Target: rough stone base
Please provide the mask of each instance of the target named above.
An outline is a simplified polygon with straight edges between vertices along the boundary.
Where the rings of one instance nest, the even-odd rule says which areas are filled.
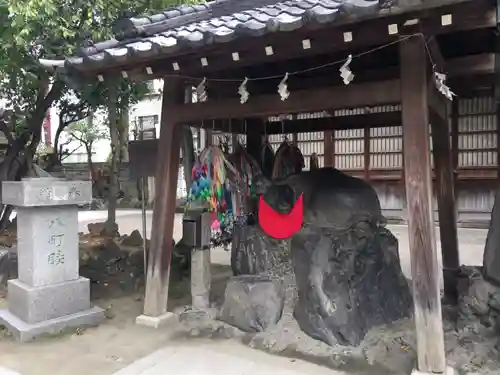
[[[224,302],[220,312],[219,319],[246,332],[262,332],[275,325],[281,318],[283,311],[285,296],[285,292],[280,282],[273,281],[271,278],[265,276],[251,275],[244,275],[231,278],[228,282],[226,288]]]
[[[425,372],[419,371],[421,370],[414,369],[411,375],[440,375],[437,373],[433,373]],[[447,367],[444,373],[441,374],[443,375],[454,375],[454,369],[450,367]]]
[[[141,315],[136,318],[136,324],[156,329],[166,324],[166,323],[177,316],[174,313],[170,312],[166,312],[166,313],[160,316],[154,317],[145,315]]]
[[[76,313],[37,323],[31,324],[24,321],[19,318],[6,309],[0,311],[0,324],[6,327],[13,335],[16,338],[23,342],[29,341],[39,336],[46,334],[56,334],[68,328],[73,328],[99,325],[105,318],[103,308],[94,307],[87,310]]]
[[[211,263],[210,258],[210,250],[193,249],[191,256],[191,287],[192,305],[194,308],[201,309],[209,308],[210,306],[211,271],[210,268]]]
[[[84,278],[40,287],[33,287],[26,284],[17,279],[8,281],[8,297],[9,311],[14,315],[29,324],[33,324],[73,314],[90,309],[90,283],[88,279]]]

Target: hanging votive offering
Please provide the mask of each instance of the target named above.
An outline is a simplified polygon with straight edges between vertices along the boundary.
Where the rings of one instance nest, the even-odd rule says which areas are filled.
[[[246,77],[239,87],[238,92],[240,96],[240,103],[243,104],[247,102],[249,98],[249,93],[246,86],[248,81],[248,77],[247,79]]]
[[[435,83],[437,88],[444,96],[450,100],[453,100],[453,96],[456,96],[446,84],[446,75],[441,73],[435,72],[434,71],[434,75]]]
[[[207,100],[206,82],[206,78],[204,78],[200,84],[196,87],[196,92],[198,97],[198,101],[203,102]]]
[[[278,92],[280,96],[282,101],[286,100],[290,95],[290,91],[289,93],[287,82],[288,78],[288,73],[286,73],[284,77],[278,86]]]
[[[350,68],[350,64],[352,61],[352,55],[349,55],[347,59],[344,63],[339,70],[341,74],[340,75],[343,80],[344,84],[347,85],[351,83],[354,78],[354,74],[352,72]]]

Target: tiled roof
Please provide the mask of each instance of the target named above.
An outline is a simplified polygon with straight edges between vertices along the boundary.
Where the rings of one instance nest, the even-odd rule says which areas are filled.
[[[81,48],[77,57],[68,58],[65,64],[74,68],[84,68],[99,69],[117,63],[133,62],[135,58],[146,57],[155,57],[176,52],[184,48],[195,48],[216,43],[225,43],[242,36],[262,36],[269,33],[294,30],[312,22],[323,24],[330,23],[340,19],[357,19],[367,16],[377,16],[383,8],[391,8],[395,0],[290,0],[276,3],[276,0],[218,0],[197,5],[183,5],[155,15],[125,19],[114,27],[115,38],[109,41],[97,43],[89,47]]]

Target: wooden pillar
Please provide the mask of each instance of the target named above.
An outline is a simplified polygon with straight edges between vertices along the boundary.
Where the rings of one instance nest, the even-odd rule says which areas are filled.
[[[495,98],[496,102],[496,123],[497,143],[497,179],[500,180],[500,94],[499,92]]]
[[[452,159],[452,163],[454,182],[455,193],[458,191],[458,170],[459,148],[458,138],[459,130],[459,107],[458,109],[459,102],[457,98],[452,102],[451,123],[451,143]]]
[[[334,142],[333,138],[335,133],[334,130],[324,131],[324,166],[327,167],[334,167]]]
[[[257,118],[249,119],[245,120],[246,126],[246,148],[248,153],[256,160],[260,160],[261,156],[260,154],[261,152],[264,139],[263,134],[264,129],[265,125],[265,121],[261,119]]]
[[[364,131],[364,149],[363,147],[364,155],[364,178],[365,180],[369,180],[370,170],[370,128],[369,126],[365,126]]]
[[[206,136],[205,141],[205,146],[207,147],[213,145],[213,131],[211,130],[206,130],[205,132]]]
[[[436,180],[436,196],[438,207],[439,224],[441,239],[441,246],[443,266],[444,293],[448,303],[456,304],[458,296],[457,293],[457,284],[458,270],[460,265],[459,256],[457,225],[457,218],[454,188],[454,176],[452,164],[452,155],[450,143],[450,134],[447,121],[436,114],[432,114],[431,120],[433,143],[433,151]]]
[[[414,37],[400,43],[401,84],[405,179],[408,215],[408,225],[416,331],[418,360],[418,370],[425,373],[443,373],[445,369],[445,355],[439,281],[439,271],[432,214],[431,163],[430,157],[427,76],[428,61],[423,38]]]
[[[153,215],[151,241],[149,252],[145,292],[144,309],[144,315],[138,317],[137,323],[157,327],[170,315],[167,311],[167,306],[171,258],[173,242],[173,233],[176,199],[176,194],[182,136],[181,126],[170,121],[166,109],[169,105],[183,103],[184,99],[183,82],[174,78],[165,78],[164,81],[160,136],[159,142],[161,146],[158,153],[155,190],[156,194]]]
[[[495,76],[495,88],[494,92],[496,103],[497,141],[497,172],[498,176],[494,204],[492,208],[491,217],[483,257],[483,273],[485,278],[496,285],[500,285],[500,212],[500,188],[498,184],[500,177],[500,73],[500,57],[497,53],[495,56],[495,70],[497,73]],[[498,52],[500,49],[500,36],[497,35],[495,44]],[[500,24],[500,14],[497,13],[497,23]]]

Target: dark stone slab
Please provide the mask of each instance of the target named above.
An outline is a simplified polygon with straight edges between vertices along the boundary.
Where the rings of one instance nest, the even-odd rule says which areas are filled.
[[[339,233],[334,231],[317,228],[306,228],[292,240],[292,253],[298,292],[298,298],[294,314],[302,330],[311,336],[328,344],[359,345],[368,331],[373,327],[387,324],[411,315],[412,300],[408,284],[402,273],[397,250],[397,240],[389,231],[382,228],[370,231],[362,222],[347,231]]]

